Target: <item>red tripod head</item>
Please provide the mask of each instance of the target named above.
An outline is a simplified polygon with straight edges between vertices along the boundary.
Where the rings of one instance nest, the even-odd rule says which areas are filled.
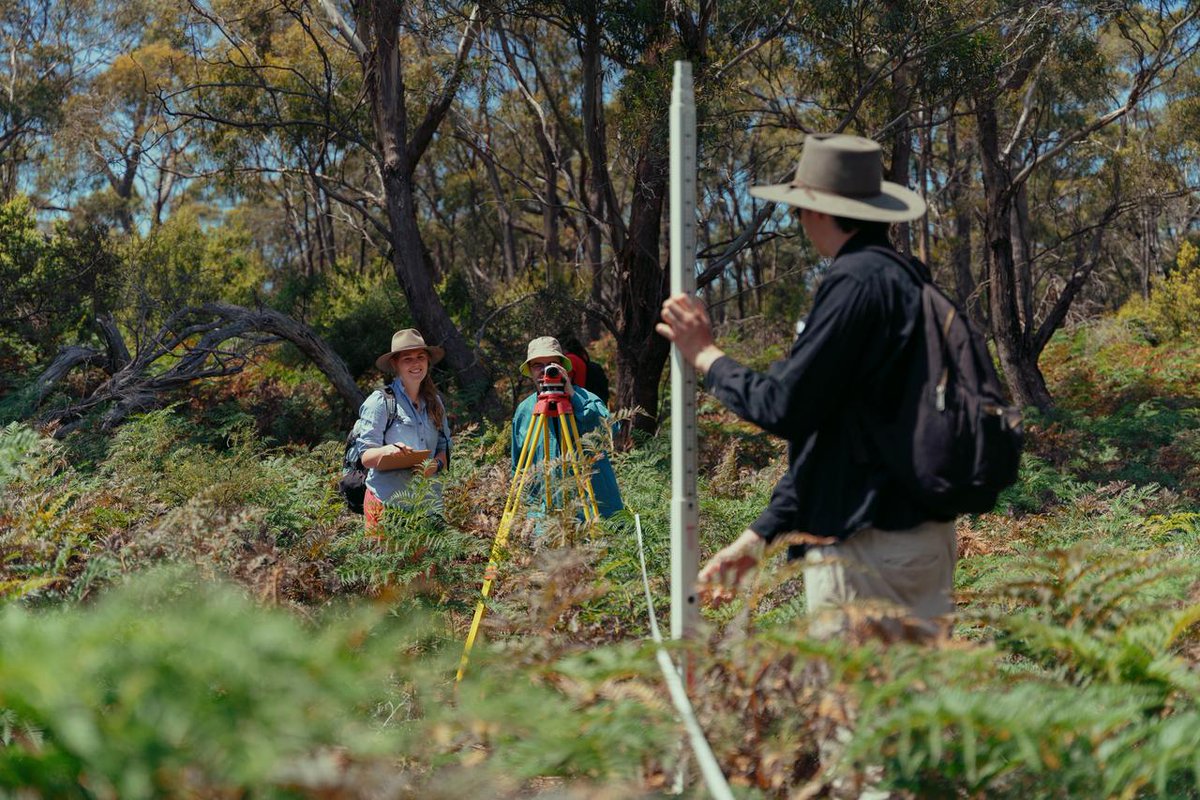
[[[534,415],[543,415],[552,417],[573,414],[573,409],[570,398],[565,393],[563,384],[554,384],[550,386],[540,385],[534,410]]]

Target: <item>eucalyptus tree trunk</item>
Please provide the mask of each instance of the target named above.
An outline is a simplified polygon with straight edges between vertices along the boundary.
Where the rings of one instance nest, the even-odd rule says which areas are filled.
[[[971,268],[972,240],[972,225],[968,202],[972,161],[970,152],[959,148],[958,130],[959,122],[952,105],[946,127],[947,172],[949,176],[946,189],[947,205],[954,212],[953,235],[950,247],[950,259],[954,270],[956,297],[960,306],[972,321],[982,329],[988,328],[986,317],[981,310],[982,305],[977,294],[977,282]]]
[[[592,5],[582,27],[580,49],[584,62],[584,99],[585,139],[596,188],[605,209],[606,234],[616,256],[616,306],[613,325],[616,344],[616,408],[641,410],[633,419],[633,428],[653,433],[658,427],[659,384],[669,355],[670,344],[654,330],[669,289],[668,275],[663,266],[663,214],[669,177],[669,147],[670,65],[661,61],[672,45],[680,45],[677,57],[692,61],[694,74],[699,82],[704,74],[705,29],[714,6],[701,2],[699,18],[693,20],[689,9],[665,1],[652,7],[652,16],[643,22],[641,60],[629,68],[652,76],[642,84],[642,91],[658,94],[641,98],[647,119],[641,120],[640,136],[631,144],[635,158],[627,226],[623,220],[608,171],[603,122],[603,98],[599,58],[602,39],[598,2]]]
[[[619,255],[619,269],[624,279],[618,283],[617,330],[617,408],[638,408],[643,412],[634,418],[634,428],[651,432],[657,429],[659,382],[669,355],[670,344],[654,330],[669,287],[669,280],[661,262],[662,217],[669,175],[669,161],[666,147],[661,142],[643,141],[636,172],[636,182],[625,246]],[[649,133],[645,139],[653,139],[655,134]]]
[[[987,267],[990,313],[992,328],[1000,362],[1014,400],[1019,406],[1034,406],[1044,411],[1052,407],[1052,400],[1037,363],[1039,352],[1028,333],[1032,320],[1022,327],[1018,300],[1012,222],[1015,203],[1015,187],[1007,164],[1000,151],[996,110],[992,99],[981,99],[976,106],[985,201],[984,216],[984,233],[988,251]]]
[[[492,382],[490,369],[461,334],[436,293],[433,277],[434,271],[419,227],[413,180],[416,168],[450,107],[462,79],[465,59],[478,34],[478,10],[469,22],[460,45],[454,72],[417,125],[410,127],[404,82],[405,63],[399,37],[405,4],[391,0],[374,0],[358,5],[358,48],[378,146],[385,208],[389,231],[393,269],[416,323],[426,340],[446,348],[445,364],[454,372],[467,400],[489,417],[498,418],[504,413]]]
[[[603,219],[603,211],[611,196],[611,186],[606,169],[607,157],[605,122],[603,112],[603,79],[601,41],[602,32],[598,12],[591,7],[584,21],[580,49],[582,76],[581,113],[585,147],[587,155],[582,183],[586,186],[585,199],[587,207],[581,215],[583,228],[586,232],[586,256],[592,276],[591,303],[594,308],[601,308],[605,302],[603,246],[604,232],[599,220]],[[590,315],[587,327],[588,338],[593,340],[600,335],[600,321],[598,316]]]

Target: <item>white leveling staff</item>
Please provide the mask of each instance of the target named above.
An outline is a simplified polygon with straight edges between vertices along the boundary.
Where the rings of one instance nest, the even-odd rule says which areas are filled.
[[[671,634],[673,639],[691,638],[699,613],[696,585],[698,570],[698,517],[696,495],[696,372],[673,343],[671,350],[672,499],[671,514]],[[670,113],[670,283],[672,294],[695,292],[696,211],[696,146],[695,113],[691,63],[675,61]]]

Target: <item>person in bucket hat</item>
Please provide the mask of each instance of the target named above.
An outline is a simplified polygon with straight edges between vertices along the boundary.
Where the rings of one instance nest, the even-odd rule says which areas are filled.
[[[882,601],[914,615],[923,629],[932,632],[954,608],[951,593],[957,550],[953,520],[934,518],[893,480],[863,434],[874,419],[887,419],[907,385],[913,362],[910,346],[921,325],[921,286],[902,264],[889,239],[889,225],[922,217],[926,205],[917,193],[884,179],[880,145],[859,136],[812,134],[805,139],[793,179],[786,183],[751,187],[750,195],[795,208],[798,222],[819,255],[833,259],[787,357],[759,373],[730,358],[715,343],[705,306],[697,298],[677,294],[664,301],[658,332],[676,345],[685,359],[703,373],[706,389],[737,415],[788,441],[788,468],[776,486],[768,506],[739,538],[713,555],[699,574],[702,594],[712,602],[726,601],[760,558],[764,544],[786,533],[801,532],[808,544],[789,549],[789,556],[806,558],[805,591],[813,635],[830,635],[844,628],[849,618],[839,610],[853,600]],[[927,268],[915,263],[928,279]]]
[[[431,367],[444,357],[444,348],[428,345],[418,330],[409,328],[397,331],[392,335],[390,350],[376,358],[375,366],[391,378],[386,386],[373,392],[360,407],[355,447],[363,465],[368,468],[363,509],[367,531],[372,534],[379,529],[385,505],[411,506],[422,501],[435,507],[440,500],[440,481],[427,483],[427,493],[418,498],[409,487],[418,476],[432,478],[448,466],[451,435],[444,404],[431,374]],[[384,469],[380,463],[388,456],[427,450],[431,454],[423,464],[397,469]]]
[[[542,373],[545,366],[554,363],[561,364],[569,373],[572,369],[572,365],[569,359],[563,351],[560,344],[556,338],[547,336],[532,339],[527,346],[527,356],[520,369],[521,373],[527,377],[533,377],[532,369],[543,366]]]
[[[526,358],[520,368],[521,373],[533,380],[535,390],[519,404],[513,415],[510,449],[511,468],[515,470],[522,446],[532,423],[539,387],[546,378],[562,381],[564,391],[570,400],[578,429],[581,436],[606,424],[610,417],[609,410],[600,398],[573,382],[571,374],[572,365],[557,339],[548,335],[532,339],[528,344]],[[603,452],[595,462],[591,479],[598,512],[604,517],[611,517],[624,507],[611,462]],[[561,455],[558,426],[550,426],[549,455],[553,459]],[[534,451],[533,463],[541,462],[542,452],[540,448]],[[535,485],[529,492],[535,497],[542,493]]]

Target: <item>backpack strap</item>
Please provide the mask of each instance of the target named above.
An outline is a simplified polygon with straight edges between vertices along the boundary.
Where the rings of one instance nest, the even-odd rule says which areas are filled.
[[[386,437],[386,432],[398,416],[395,393],[390,385],[386,385],[379,390],[383,393],[387,412],[383,436]],[[359,419],[351,429],[346,439],[343,463],[345,468],[363,468],[360,458],[350,462],[350,454],[358,436],[358,424]]]
[[[381,389],[384,394],[385,404],[387,415],[383,434],[386,436],[387,431],[398,416],[396,395],[391,385],[387,384]]]

